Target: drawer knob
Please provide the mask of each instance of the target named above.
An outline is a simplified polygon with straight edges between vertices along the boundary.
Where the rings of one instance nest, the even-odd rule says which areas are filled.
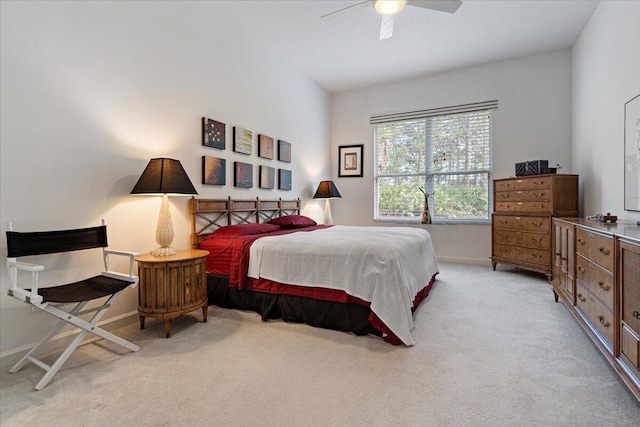
[[[506,199],[510,197],[510,195],[508,194],[504,195],[506,194],[501,194],[501,195],[500,197],[504,199]]]
[[[580,271],[581,273],[585,273],[585,269],[581,266],[579,266],[577,267],[578,271]]]
[[[535,186],[540,185],[544,185],[544,181],[540,180],[542,181],[536,182],[538,181],[534,181],[531,183]]]
[[[606,321],[603,315],[598,315],[598,319],[603,326],[608,327],[611,325],[610,322]]]
[[[585,302],[586,302],[586,298],[583,295],[579,293],[578,296],[577,296],[580,301]]]
[[[543,197],[544,195],[544,193],[540,192],[542,193],[538,194],[534,192],[534,194],[533,192],[534,197]]]
[[[577,240],[578,244],[583,245],[585,244],[585,240],[581,238],[580,238]]]
[[[632,315],[633,315],[635,318],[640,319],[640,312],[638,311],[633,311]]]
[[[599,287],[605,291],[609,291],[610,290],[610,286],[604,284],[604,282],[600,281],[599,280],[598,285]]]
[[[538,227],[542,226],[542,222],[531,222],[532,225]]]
[[[610,254],[610,250],[602,247],[600,247],[598,251],[606,256],[608,256]]]

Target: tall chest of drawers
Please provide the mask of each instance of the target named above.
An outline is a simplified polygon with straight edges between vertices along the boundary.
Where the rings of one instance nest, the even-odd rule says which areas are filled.
[[[494,211],[492,217],[492,263],[494,271],[498,263],[546,274],[551,281],[553,260],[551,252],[553,234],[552,217],[574,217],[578,215],[578,175],[558,174],[550,174],[516,178],[498,179],[493,182]]]

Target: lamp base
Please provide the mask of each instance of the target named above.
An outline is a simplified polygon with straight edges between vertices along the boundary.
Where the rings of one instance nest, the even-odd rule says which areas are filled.
[[[149,253],[152,255],[155,256],[166,256],[175,255],[177,250],[172,247],[168,246],[162,246],[164,247],[159,247]]]
[[[331,211],[330,202],[331,201],[327,198],[325,201],[324,222],[324,224],[329,225],[333,225],[333,219]]]

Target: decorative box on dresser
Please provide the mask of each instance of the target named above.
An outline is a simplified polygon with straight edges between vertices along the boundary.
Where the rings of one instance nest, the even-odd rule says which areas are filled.
[[[556,300],[560,297],[594,343],[636,398],[640,402],[640,227],[635,225],[600,223],[577,218],[557,218],[553,220],[556,233],[554,244],[555,263],[552,284]],[[565,252],[567,271],[561,269]],[[558,238],[558,232],[567,239]]]
[[[554,263],[551,254],[553,232],[552,217],[578,216],[578,175],[558,174],[532,176],[494,180],[493,187],[494,209],[492,217],[492,263],[494,271],[497,264],[504,264],[532,271],[546,274],[550,282]]]

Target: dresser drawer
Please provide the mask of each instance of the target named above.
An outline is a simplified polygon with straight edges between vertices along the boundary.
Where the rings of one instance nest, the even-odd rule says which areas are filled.
[[[529,201],[533,202],[540,201],[547,201],[547,202],[551,200],[551,191],[547,189],[543,189],[539,190],[530,190],[508,191],[496,191],[496,194],[495,198],[496,202],[508,202]]]
[[[544,213],[551,213],[551,206],[548,201],[528,202],[521,201],[519,202],[496,202],[495,211],[510,212],[521,212]]]
[[[605,236],[579,228],[576,231],[576,249],[577,253],[587,258],[609,271],[613,271],[614,263],[614,242],[613,238],[609,236]]]
[[[590,239],[589,244],[590,258],[597,264],[609,271],[613,271],[614,263],[614,242],[613,238],[599,235],[590,232],[589,237]]]
[[[505,258],[542,266],[550,266],[550,251],[537,249],[505,245],[494,243],[493,248],[493,256]]]
[[[608,309],[589,291],[580,283],[576,283],[577,292],[576,299],[576,303],[579,309],[605,340],[611,348],[613,340],[613,313]]]
[[[550,217],[540,216],[529,216],[507,215],[493,215],[494,223],[494,228],[499,229],[526,231],[545,233],[549,233],[550,229]]]
[[[578,256],[576,260],[576,279],[601,301],[609,310],[613,310],[613,304],[614,300],[613,293],[613,274],[593,264],[581,256]]]
[[[533,190],[550,189],[552,184],[552,177],[537,177],[523,178],[515,179],[515,188],[518,190]]]
[[[513,245],[539,249],[550,250],[550,238],[548,234],[524,232],[518,231],[496,229],[493,234],[493,241],[500,244]]]

